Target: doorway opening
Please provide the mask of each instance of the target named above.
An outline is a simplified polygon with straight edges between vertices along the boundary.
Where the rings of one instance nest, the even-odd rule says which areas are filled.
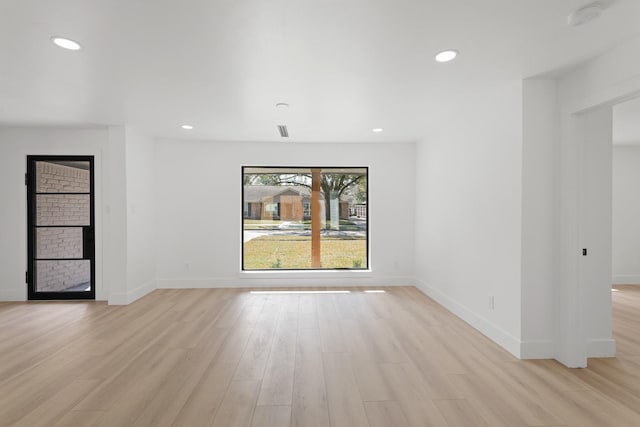
[[[28,261],[27,276],[28,300],[75,299],[95,299],[94,160],[94,156],[27,156],[27,191]]]
[[[612,247],[613,285],[640,285],[640,192],[638,192],[638,182],[640,182],[640,97],[636,97],[613,106],[613,177],[612,218],[613,232]]]

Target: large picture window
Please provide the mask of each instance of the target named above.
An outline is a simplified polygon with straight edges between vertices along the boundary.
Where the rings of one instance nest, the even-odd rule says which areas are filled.
[[[243,187],[242,202],[243,228],[242,270],[365,269],[369,269],[368,237],[368,167],[242,167]]]

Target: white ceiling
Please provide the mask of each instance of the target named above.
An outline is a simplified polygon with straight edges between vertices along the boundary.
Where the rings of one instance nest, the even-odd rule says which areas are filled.
[[[640,0],[606,0],[608,7],[597,21],[578,27],[567,26],[567,14],[590,0],[155,0],[0,0],[0,125],[131,125],[156,136],[225,140],[266,141],[280,139],[275,125],[287,123],[292,141],[415,141],[437,127],[440,118],[464,101],[465,95],[485,86],[570,66],[599,54],[640,32]],[[49,39],[53,34],[78,40],[85,48],[77,53],[55,47]],[[434,63],[433,54],[448,47],[460,50],[460,57],[449,64]],[[277,101],[292,105],[284,114],[275,109]],[[179,128],[183,122],[196,126],[189,132]],[[372,134],[373,127],[384,127],[384,133]]]

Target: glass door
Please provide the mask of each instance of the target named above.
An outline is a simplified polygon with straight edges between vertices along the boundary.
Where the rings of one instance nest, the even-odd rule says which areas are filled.
[[[94,156],[28,156],[27,163],[28,227],[28,269],[27,274],[28,294],[29,300],[48,299],[95,299],[94,187],[93,178]]]

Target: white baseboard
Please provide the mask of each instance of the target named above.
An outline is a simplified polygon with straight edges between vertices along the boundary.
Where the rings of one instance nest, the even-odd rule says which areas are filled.
[[[416,287],[428,296],[492,340],[516,357],[521,358],[521,342],[519,340],[486,319],[453,300],[440,291],[427,285],[420,281],[416,280]]]
[[[7,302],[23,302],[27,300],[27,295],[26,288],[21,290],[0,290],[0,301]]]
[[[234,285],[234,282],[238,279],[232,278],[211,278],[207,279],[157,279],[156,283],[157,289],[194,289],[219,288],[242,287],[238,285]],[[247,285],[244,287],[252,287]]]
[[[612,283],[615,285],[640,285],[640,275],[614,275],[612,278]]]
[[[596,358],[615,357],[616,351],[616,341],[613,339],[587,339],[587,358]]]
[[[156,280],[151,280],[130,291],[126,293],[113,293],[109,295],[108,302],[109,305],[127,305],[141,298],[156,289]]]
[[[215,288],[257,288],[280,287],[337,287],[344,286],[355,287],[378,286],[414,286],[415,280],[410,277],[386,277],[382,278],[364,277],[309,277],[295,276],[286,278],[286,274],[281,273],[276,277],[271,278],[263,276],[250,277],[204,278],[156,279],[156,288],[161,289]]]
[[[522,341],[520,345],[520,359],[551,359],[555,358],[555,345],[553,341],[549,340],[530,340],[526,341]]]

